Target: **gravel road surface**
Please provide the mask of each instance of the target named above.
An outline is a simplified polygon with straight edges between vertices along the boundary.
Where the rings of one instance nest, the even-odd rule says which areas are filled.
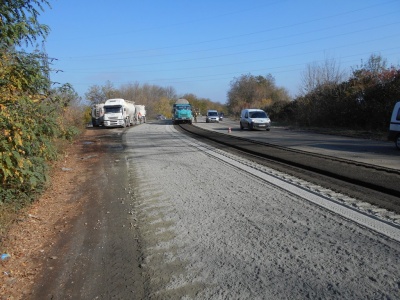
[[[79,185],[70,200],[85,203],[75,219],[54,243],[43,270],[41,279],[31,294],[31,299],[305,299],[400,299],[400,229],[380,221],[379,210],[365,209],[374,213],[374,219],[358,211],[364,207],[360,200],[348,201],[357,204],[358,209],[349,209],[330,200],[329,191],[276,172],[265,167],[201,143],[178,132],[167,121],[147,123],[125,129],[101,129],[94,142],[102,157],[84,171],[86,180]]]
[[[192,140],[175,131],[172,126],[164,123],[147,123],[130,129],[124,137],[126,145],[125,151],[129,182],[136,183],[132,186],[134,198],[132,220],[140,233],[142,259],[140,266],[145,282],[145,297],[152,299],[300,299],[306,298],[343,299],[400,299],[400,243],[379,234],[318,206],[276,184],[264,180],[207,152],[207,146],[197,148]]]

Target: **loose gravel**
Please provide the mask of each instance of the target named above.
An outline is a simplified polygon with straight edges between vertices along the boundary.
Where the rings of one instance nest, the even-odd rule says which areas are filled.
[[[146,293],[150,299],[287,299],[322,298],[353,299],[400,298],[400,243],[345,219],[298,196],[210,155],[191,145],[191,139],[175,131],[172,126],[164,123],[146,123],[128,130],[125,136],[125,150],[128,169],[128,181],[136,183],[132,187],[135,201],[132,219],[138,227],[142,244],[143,258],[141,268],[147,279]]]

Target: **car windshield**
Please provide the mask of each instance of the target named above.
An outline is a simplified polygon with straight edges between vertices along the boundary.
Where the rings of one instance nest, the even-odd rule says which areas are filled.
[[[209,112],[208,115],[211,116],[218,116],[218,113],[216,112]]]
[[[250,112],[249,115],[250,118],[268,118],[267,114],[263,111],[257,111],[255,112]]]

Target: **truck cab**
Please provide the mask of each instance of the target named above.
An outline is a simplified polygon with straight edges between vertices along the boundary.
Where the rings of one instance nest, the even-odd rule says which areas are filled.
[[[105,102],[104,107],[104,127],[124,127],[128,126],[133,125],[134,121],[135,113],[135,107],[134,102],[129,101],[119,98],[114,99],[109,99]]]
[[[188,101],[185,99],[178,99],[173,106],[172,113],[172,120],[173,124],[186,123],[192,124],[193,118],[192,112],[192,108]]]
[[[400,150],[400,102],[397,102],[394,107],[391,118],[390,123],[389,134],[388,139],[395,142],[396,147]]]

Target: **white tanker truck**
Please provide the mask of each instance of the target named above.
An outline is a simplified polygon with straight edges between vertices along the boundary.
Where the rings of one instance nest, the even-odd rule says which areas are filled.
[[[105,102],[104,107],[104,127],[124,127],[129,126],[134,124],[135,120],[135,105],[133,101],[125,100],[121,98],[117,98],[113,99],[109,99]]]
[[[135,113],[135,117],[138,123],[139,121],[140,125],[142,123],[146,123],[146,112],[145,105],[135,105],[136,112]]]

